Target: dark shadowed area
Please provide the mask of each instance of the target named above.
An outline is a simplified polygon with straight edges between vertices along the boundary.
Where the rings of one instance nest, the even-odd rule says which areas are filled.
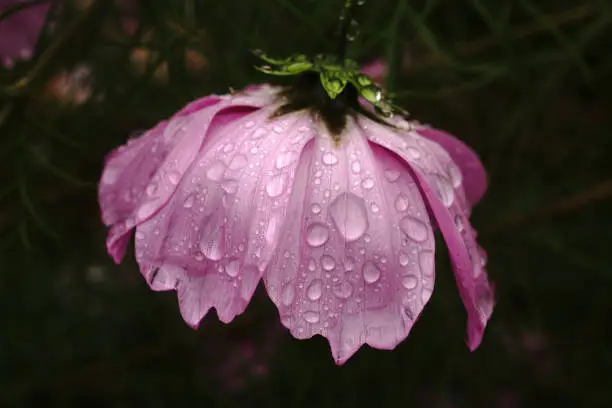
[[[466,312],[459,298],[444,245],[438,240],[435,293],[408,338],[392,352],[363,348],[343,366],[335,366],[325,339],[295,340],[280,323],[277,311],[261,285],[247,310],[227,326],[210,312],[196,332],[182,321],[174,292],[150,292],[130,252],[120,266],[106,256],[106,230],[100,219],[96,188],[107,153],[141,130],[148,129],[199,96],[270,80],[255,69],[251,49],[260,48],[274,56],[335,51],[334,32],[344,0],[79,0],[53,1],[42,34],[30,58],[0,64],[0,407],[397,407],[450,408],[611,407],[612,399],[612,167],[612,2],[605,0],[368,0],[358,18],[359,26],[347,53],[361,64],[382,57],[389,61],[387,88],[415,119],[449,131],[478,151],[489,173],[491,187],[471,217],[481,245],[488,251],[488,272],[495,285],[497,305],[480,348],[471,354],[465,345]],[[0,26],[28,7],[49,1],[0,1]]]

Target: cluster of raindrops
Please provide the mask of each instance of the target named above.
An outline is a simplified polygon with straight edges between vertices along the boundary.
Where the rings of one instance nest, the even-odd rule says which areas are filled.
[[[252,278],[245,282],[245,275],[260,276],[273,254],[281,229],[295,171],[304,145],[311,137],[309,122],[310,118],[301,118],[302,124],[294,124],[296,119],[289,118],[271,122],[265,120],[269,115],[247,116],[237,123],[236,137],[222,140],[205,151],[201,152],[189,171],[177,179],[180,185],[170,202],[158,213],[138,229],[136,236],[137,259],[157,259],[160,255],[177,259],[185,259],[185,268],[191,271],[218,271],[219,278],[240,289],[243,298],[248,299],[254,288]],[[161,248],[151,246],[151,239],[157,237],[164,240]]]
[[[288,252],[293,261],[277,265],[278,269],[289,271],[283,281],[277,281],[282,319],[298,338],[304,338],[316,334],[329,335],[339,322],[345,327],[352,318],[359,319],[369,315],[369,330],[395,330],[399,339],[402,329],[397,317],[398,309],[409,327],[432,294],[434,279],[434,250],[433,237],[424,205],[412,197],[421,195],[414,181],[398,166],[388,166],[380,169],[372,168],[372,152],[364,145],[341,154],[334,148],[321,147],[315,151],[316,157],[310,168],[312,189],[304,206],[304,239],[306,246],[301,248],[299,256]],[[412,149],[415,156],[425,155],[416,144]],[[343,178],[335,175],[347,171],[347,184],[341,185]],[[398,231],[397,238],[390,238],[388,231]],[[287,241],[299,242],[299,236]]]
[[[463,188],[463,173],[445,150],[437,144],[429,141],[418,134],[417,128],[400,119],[397,123],[404,131],[403,137],[398,145],[387,146],[395,151],[400,152],[402,156],[417,167],[426,177],[440,202],[445,206],[454,222],[456,230],[460,233],[472,266],[472,280],[465,280],[465,284],[468,290],[473,290],[478,305],[486,305],[489,309],[493,303],[489,299],[492,295],[486,280],[485,268],[487,263],[487,254],[476,242],[477,233],[471,226],[469,220],[471,208]],[[480,310],[481,316],[490,316],[491,310]],[[378,139],[378,143],[384,145],[384,141]]]

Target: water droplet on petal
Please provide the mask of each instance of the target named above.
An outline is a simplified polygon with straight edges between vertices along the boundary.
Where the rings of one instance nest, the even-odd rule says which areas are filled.
[[[413,147],[409,147],[407,148],[406,149],[407,155],[413,159],[417,159],[421,157],[421,154],[419,150]]]
[[[369,261],[364,264],[363,271],[364,280],[368,283],[373,283],[377,282],[380,277],[381,271],[373,262]]]
[[[154,195],[157,190],[157,184],[155,183],[151,183],[147,186],[146,190],[146,194],[149,196],[150,196]]]
[[[401,230],[411,239],[417,242],[421,242],[426,240],[428,236],[427,225],[422,221],[416,218],[408,216],[401,219],[399,223]]]
[[[453,204],[454,198],[454,188],[446,178],[442,177],[436,177],[436,192],[441,202],[448,208]]]
[[[386,170],[385,173],[385,175],[388,181],[391,182],[395,182],[399,179],[400,175],[400,172],[396,170]]]
[[[372,203],[370,207],[371,211],[374,213],[378,213],[380,210],[379,206],[377,204],[373,203]]]
[[[462,182],[462,174],[460,170],[457,166],[453,164],[449,164],[449,166],[448,170],[451,180],[452,184],[455,188],[459,188]]]
[[[418,281],[416,277],[412,275],[407,275],[402,278],[402,284],[406,289],[411,290],[417,287]]]
[[[107,167],[104,171],[103,173],[102,180],[101,180],[103,184],[115,184],[119,177],[120,173],[119,169],[112,167]]]
[[[335,260],[332,256],[328,255],[323,255],[321,259],[321,264],[324,270],[329,271],[333,270],[334,269],[336,265],[336,261]]]
[[[434,266],[435,256],[433,251],[429,251],[425,250],[419,254],[419,265],[421,269],[422,274],[426,276],[431,276],[434,271]]]
[[[139,207],[136,213],[136,218],[139,220],[143,220],[148,218],[154,214],[158,209],[158,203],[155,201],[148,201],[150,202],[146,202]]]
[[[455,217],[455,224],[457,228],[458,232],[463,232],[465,227],[464,228],[464,223],[462,217],[458,215],[456,216]]]
[[[217,232],[208,231],[209,233],[205,234],[202,238],[199,244],[200,249],[204,256],[209,259],[215,261],[219,260],[223,257],[224,253],[223,241],[224,237]]]
[[[347,299],[352,295],[353,291],[353,287],[350,282],[346,281],[334,285],[332,290],[335,296],[336,296],[341,299]]]
[[[254,125],[255,127],[255,122],[253,121],[249,121],[245,123],[244,127],[248,129],[253,127]]]
[[[283,288],[281,296],[281,300],[284,305],[288,306],[293,302],[295,293],[294,287],[292,283],[289,283]]]
[[[226,180],[222,183],[222,187],[226,193],[230,194],[234,194],[238,191],[239,183],[235,180],[233,180],[229,179],[231,180]]]
[[[299,157],[297,153],[290,151],[289,152],[283,153],[278,156],[276,160],[276,167],[277,169],[281,169],[286,167],[294,163],[298,158]]]
[[[176,185],[178,184],[181,178],[181,174],[177,172],[173,171],[168,174],[168,179],[171,184]]]
[[[368,189],[369,189],[373,188],[374,184],[374,182],[371,178],[367,178],[363,180],[361,184],[363,188]]]
[[[361,166],[359,162],[358,161],[355,161],[351,164],[351,168],[354,173],[359,173],[361,170]]]
[[[352,193],[343,193],[336,198],[330,206],[330,214],[339,233],[348,241],[353,241],[359,239],[366,231],[368,227],[368,222],[367,213],[363,199]]]
[[[488,259],[488,256],[486,252],[482,247],[478,247],[478,254],[480,258],[480,263],[482,267],[485,267],[487,263]]]
[[[266,188],[267,193],[271,197],[277,197],[281,195],[284,191],[286,186],[287,178],[286,174],[283,173],[275,176],[267,183]]]
[[[320,279],[316,279],[312,281],[307,290],[307,297],[312,301],[316,301],[320,299],[322,295],[322,282]]]
[[[187,208],[192,208],[194,204],[195,200],[195,196],[196,195],[192,194],[185,199],[184,203],[184,207]]]
[[[323,163],[330,166],[335,165],[337,162],[338,164],[338,157],[334,154],[330,152],[328,152],[323,155],[322,160]]]
[[[231,259],[225,266],[225,272],[231,277],[235,277],[238,275],[239,269],[239,260],[237,259]]]
[[[349,257],[346,257],[344,261],[344,267],[346,271],[351,271],[353,270],[355,266],[355,262],[353,258]]]
[[[253,132],[252,137],[254,139],[258,139],[266,135],[268,132],[269,131],[264,128],[259,128]]]
[[[276,244],[280,230],[279,226],[280,222],[278,218],[279,217],[273,216],[269,221],[265,232],[266,240],[270,243]]]
[[[328,240],[329,234],[328,228],[324,224],[318,223],[314,223],[308,228],[307,235],[306,239],[308,244],[313,247],[318,247],[324,244]]]
[[[409,256],[408,255],[404,253],[400,253],[399,258],[399,264],[403,267],[407,266],[410,260]]]
[[[218,181],[222,179],[224,173],[226,168],[224,164],[220,161],[216,161],[209,167],[206,174],[209,179],[214,181]]]
[[[316,269],[316,261],[312,258],[310,258],[308,263],[308,267],[309,271],[314,272]]]
[[[408,198],[400,193],[396,199],[395,203],[395,207],[397,211],[402,212],[407,210],[409,206]]]
[[[227,143],[223,148],[223,152],[225,153],[229,153],[233,151],[234,147],[235,146],[231,143]]]
[[[303,317],[308,323],[315,324],[319,322],[320,318],[320,316],[318,312],[312,311],[308,311],[303,313]]]
[[[236,170],[244,168],[248,163],[248,158],[247,160],[246,156],[239,154],[241,155],[238,155],[234,156],[230,162],[229,167],[232,170]]]
[[[315,203],[311,206],[311,210],[313,214],[319,214],[321,211],[321,207],[320,205]]]

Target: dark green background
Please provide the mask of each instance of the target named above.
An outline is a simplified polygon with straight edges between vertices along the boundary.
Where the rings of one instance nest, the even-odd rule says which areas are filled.
[[[465,315],[443,250],[438,257],[436,292],[409,338],[392,352],[362,349],[342,367],[334,366],[327,344],[320,336],[307,341],[294,340],[279,324],[277,312],[260,287],[248,310],[230,325],[221,324],[212,312],[196,332],[182,322],[174,293],[151,293],[137,270],[131,253],[121,266],[115,266],[105,254],[105,234],[96,201],[96,186],[105,153],[124,142],[131,132],[150,127],[196,97],[267,80],[251,68],[250,48],[262,48],[272,55],[329,50],[342,0],[149,0],[134,8],[94,0],[91,7],[78,9],[71,0],[60,3],[53,34],[43,36],[34,59],[0,75],[0,407],[446,407],[612,407],[612,132],[612,2],[605,0],[369,0],[359,18],[361,35],[351,46],[351,55],[362,63],[381,55],[391,60],[390,88],[416,119],[453,132],[479,152],[490,174],[490,190],[472,216],[482,246],[489,252],[489,273],[496,286],[497,306],[481,347],[471,354],[464,345]],[[90,65],[93,75],[81,79],[73,86],[92,87],[91,99],[76,106],[50,94],[53,79],[81,64]],[[129,58],[134,47],[146,47],[152,57],[143,75],[136,72]],[[207,61],[202,71],[189,70],[184,57],[186,48],[200,51]],[[140,22],[133,36],[122,33],[120,21],[128,13]],[[167,63],[168,81],[153,79],[157,65]],[[26,76],[28,85],[15,89],[10,86]],[[404,49],[411,55],[408,66],[400,62]]]

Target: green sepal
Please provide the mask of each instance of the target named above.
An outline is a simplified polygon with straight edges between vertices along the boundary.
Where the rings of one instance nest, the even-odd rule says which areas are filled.
[[[341,71],[327,71],[321,73],[320,76],[321,82],[324,88],[328,95],[332,100],[336,98],[346,87],[348,83],[345,73]]]
[[[275,69],[269,66],[254,66],[255,69],[263,73],[276,76],[291,76],[296,75],[303,72],[309,71],[311,67],[288,67],[284,66],[279,69]]]
[[[253,54],[268,64],[263,66],[255,66],[257,70],[266,74],[278,76],[287,76],[298,75],[305,72],[314,72],[319,74],[321,84],[332,101],[341,94],[349,83],[353,85],[361,97],[374,106],[376,112],[382,116],[389,117],[396,113],[407,117],[408,112],[393,104],[387,94],[367,76],[359,72],[359,66],[355,61],[348,59],[341,61],[333,55],[318,54],[311,61],[307,56],[299,54],[283,59],[270,58],[260,50],[252,50]]]

